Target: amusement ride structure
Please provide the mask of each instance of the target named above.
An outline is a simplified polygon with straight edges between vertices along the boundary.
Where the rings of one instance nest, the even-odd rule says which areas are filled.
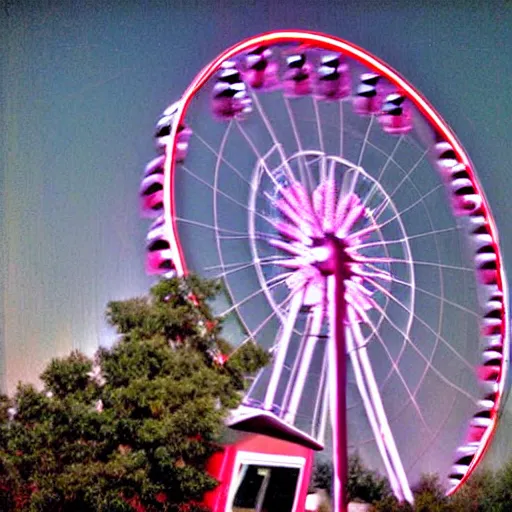
[[[259,343],[273,353],[272,362],[254,379],[242,403],[227,421],[231,428],[268,434],[319,450],[326,446],[333,457],[335,511],[346,511],[347,453],[356,449],[373,468],[386,473],[396,497],[413,502],[411,485],[423,471],[439,471],[450,493],[455,492],[474,470],[492,439],[503,401],[509,357],[507,286],[495,223],[470,159],[451,130],[425,98],[388,65],[357,46],[331,36],[303,31],[276,31],[247,39],[223,52],[198,74],[179,100],[164,111],[157,125],[156,140],[159,156],[146,167],[140,193],[144,215],[155,218],[147,239],[147,268],[151,274],[183,276],[190,271],[221,280],[226,294],[213,305],[217,314],[225,320],[225,333],[236,344]]]

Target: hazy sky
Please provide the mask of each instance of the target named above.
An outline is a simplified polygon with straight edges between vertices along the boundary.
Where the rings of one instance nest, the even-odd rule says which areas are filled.
[[[153,157],[152,136],[154,123],[162,109],[178,97],[200,68],[224,48],[246,37],[277,28],[304,28],[330,33],[360,45],[386,61],[424,93],[454,130],[472,158],[496,218],[508,269],[512,267],[512,235],[507,218],[512,190],[510,163],[512,159],[512,107],[510,83],[512,78],[512,2],[449,2],[375,1],[293,1],[285,0],[223,1],[112,2],[86,1],[3,0],[0,16],[0,174],[2,182],[0,200],[1,268],[0,379],[3,388],[12,389],[18,380],[34,381],[48,359],[77,348],[91,354],[99,343],[110,344],[113,332],[106,328],[103,314],[107,301],[144,293],[151,282],[143,272],[144,240],[148,224],[139,218],[137,193],[143,166]]]

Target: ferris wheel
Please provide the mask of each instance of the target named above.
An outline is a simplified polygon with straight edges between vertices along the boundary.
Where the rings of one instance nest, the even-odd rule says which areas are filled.
[[[473,166],[457,138],[425,98],[389,66],[359,47],[334,37],[303,31],[278,31],[250,38],[226,50],[200,72],[182,96],[161,115],[155,135],[159,156],[146,167],[140,191],[143,214],[156,218],[147,237],[147,267],[150,274],[182,275],[190,271],[223,281],[225,294],[213,307],[224,320],[226,335],[238,345],[255,342],[272,351],[272,363],[255,378],[240,407],[228,419],[232,428],[251,429],[286,437],[319,450],[327,446],[333,456],[335,510],[344,510],[347,451],[357,450],[366,462],[386,474],[398,499],[412,501],[411,484],[424,472],[439,471],[450,493],[455,492],[474,470],[492,439],[503,401],[509,357],[508,292],[495,223]]]

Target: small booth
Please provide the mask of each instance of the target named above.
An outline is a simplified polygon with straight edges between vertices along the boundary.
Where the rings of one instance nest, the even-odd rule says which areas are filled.
[[[214,512],[304,512],[306,508],[306,501],[314,463],[314,453],[322,447],[317,441],[281,421],[272,414],[248,408],[245,414],[237,414],[236,419],[228,423],[224,440],[224,450],[214,455],[209,462],[208,472],[219,481],[218,487],[205,495],[205,503]]]

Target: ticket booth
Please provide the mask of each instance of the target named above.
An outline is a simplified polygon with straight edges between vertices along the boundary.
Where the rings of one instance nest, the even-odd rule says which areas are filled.
[[[314,453],[312,449],[290,442],[258,434],[241,433],[232,436],[238,438],[225,445],[225,451],[213,455],[207,470],[219,481],[219,486],[213,491],[207,494],[205,502],[215,512],[301,512],[305,510],[306,498],[312,470]]]

